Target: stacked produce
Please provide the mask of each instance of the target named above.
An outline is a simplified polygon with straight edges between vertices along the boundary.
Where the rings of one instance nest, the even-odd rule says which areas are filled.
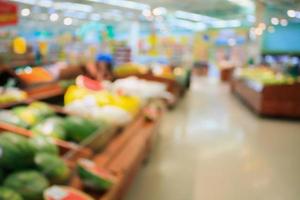
[[[111,125],[118,126],[127,124],[132,118],[139,110],[141,106],[141,102],[139,98],[135,96],[124,95],[108,91],[104,89],[99,91],[90,90],[86,88],[74,85],[68,88],[65,94],[65,110],[72,113],[89,118],[94,119],[102,120]]]
[[[135,63],[126,63],[116,67],[113,72],[114,76],[118,77],[122,77],[127,76],[141,74],[146,74],[148,72],[148,68],[142,65]]]
[[[17,88],[12,87],[8,88],[0,87],[0,104],[4,104],[16,102],[22,101],[26,99],[27,98],[27,94],[23,91]]]
[[[129,78],[119,79],[112,83],[111,87],[113,91],[123,93],[127,95],[136,95],[141,99],[145,101],[155,98],[163,98],[171,100],[174,98],[172,94],[167,91],[167,87],[165,84],[158,82],[139,79],[135,77],[127,77]]]
[[[239,78],[246,79],[258,82],[264,85],[269,85],[288,84],[292,84],[296,82],[296,79],[288,75],[287,75],[280,73],[274,71],[269,68],[262,67],[258,67],[256,68],[245,68],[237,71],[236,74]]]
[[[55,184],[67,184],[69,179],[71,178],[71,170],[63,159],[59,157],[57,148],[51,138],[44,136],[37,136],[29,138],[13,133],[7,132],[2,132],[0,135],[0,147],[1,151],[0,164],[0,200],[40,200],[45,199],[54,200],[58,199],[69,200],[79,199],[86,200],[91,200],[94,199],[84,193],[70,187],[54,185]],[[100,191],[108,189],[114,184],[115,178],[111,175],[103,170],[99,169],[94,163],[88,160],[82,159],[78,163],[76,171],[85,187]]]
[[[16,74],[20,81],[21,80],[24,84],[28,85],[32,85],[37,84],[50,82],[55,80],[51,73],[44,68],[42,67],[34,67],[27,66],[23,67],[20,67],[16,69]]]
[[[100,132],[105,129],[106,125],[100,121],[97,122],[80,117],[76,116],[61,116],[57,115],[51,107],[44,103],[40,102],[34,102],[29,105],[23,106],[19,106],[15,107],[10,110],[0,110],[0,120],[17,126],[29,129],[33,132],[34,135],[40,135],[49,137],[57,139],[61,139],[75,142],[79,143],[88,137],[96,131]]]
[[[0,199],[7,200],[41,200],[45,189],[49,187],[50,184],[55,183],[63,183],[70,177],[70,170],[62,159],[58,155],[58,150],[49,137],[37,136],[29,139],[13,133],[5,132],[0,134],[0,146],[1,150],[0,165],[0,170],[2,175],[0,179]]]

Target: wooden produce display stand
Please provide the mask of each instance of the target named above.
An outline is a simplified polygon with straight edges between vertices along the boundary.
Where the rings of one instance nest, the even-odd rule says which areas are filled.
[[[59,83],[60,80],[72,80],[80,74],[84,74],[83,66],[79,65],[70,65],[67,67],[60,70],[58,80],[53,81],[51,82],[47,82],[34,85],[25,85],[17,76],[14,70],[17,66],[23,66],[27,65],[31,66],[36,66],[34,60],[29,59],[22,60],[22,62],[13,62],[8,65],[0,65],[0,73],[6,73],[15,78],[20,82],[20,86],[23,91],[27,93],[28,97],[27,101],[37,100],[41,100],[45,101],[49,103],[56,103],[58,102],[63,103],[63,98],[65,90]],[[21,103],[19,102],[13,102],[5,104],[0,104],[0,109],[12,106]],[[44,61],[37,66],[50,64],[54,64],[54,61]]]
[[[158,127],[160,123],[163,112],[163,110],[156,119],[151,121],[147,120],[142,112],[128,125],[121,130],[111,141],[104,150],[94,156],[93,160],[97,166],[116,176],[116,182],[107,192],[88,192],[91,194],[97,199],[102,200],[119,200],[124,196],[144,160],[148,157],[158,132]],[[74,177],[70,184],[73,187],[84,191],[84,188],[78,177]]]
[[[220,71],[220,78],[222,82],[230,82],[230,80],[231,80],[234,69],[234,67],[223,67],[225,68],[221,68]]]
[[[54,142],[58,147],[60,152],[61,157],[66,155],[70,160],[76,160],[83,157],[86,158],[91,157],[92,155],[92,150],[88,148],[84,147],[81,146],[72,142],[68,142],[63,140],[57,139],[55,139]],[[25,136],[26,137],[32,137],[33,135],[33,133],[29,130],[9,124],[4,122],[0,122],[0,131],[6,131]]]
[[[300,84],[298,83],[293,84],[289,85],[264,85],[248,80],[233,79],[231,83],[231,88],[232,92],[238,96],[252,109],[257,113],[264,116],[277,117],[283,117],[300,118]]]
[[[60,148],[61,154],[63,157],[70,161],[70,165],[74,169],[78,158],[87,158],[93,160],[99,167],[116,176],[116,182],[108,191],[104,192],[94,193],[90,191],[85,192],[100,200],[118,200],[123,197],[143,162],[148,157],[158,132],[158,128],[165,109],[161,109],[158,116],[152,120],[146,119],[143,109],[130,124],[120,129],[111,129],[110,136],[105,139],[105,144],[96,143],[100,140],[98,137],[90,139],[93,147],[97,147],[102,146],[101,150],[89,148],[88,145],[77,144],[61,140],[55,140],[56,145]],[[25,103],[31,102],[35,100],[47,100],[57,97],[62,97],[65,91],[55,82],[35,87],[29,88],[27,91],[29,98]],[[138,78],[165,83],[167,86],[169,92],[179,99],[183,92],[183,89],[176,81],[164,78],[154,76],[150,74],[144,75],[137,75]],[[0,131],[8,131],[23,135],[27,137],[31,137],[33,133],[31,131],[5,123],[0,122]],[[81,190],[85,190],[79,178],[75,176],[70,182],[70,186]],[[21,103],[13,103],[4,107],[6,108],[12,107]],[[57,106],[55,111],[63,112],[59,106]]]

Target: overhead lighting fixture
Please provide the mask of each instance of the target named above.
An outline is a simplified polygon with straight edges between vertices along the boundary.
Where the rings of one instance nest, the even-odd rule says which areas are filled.
[[[64,19],[64,25],[68,26],[71,25],[72,25],[73,21],[72,18],[68,17]]]
[[[167,9],[163,7],[158,7],[154,9],[153,9],[152,13],[156,16],[166,15],[165,14],[167,13]]]
[[[179,10],[175,12],[175,17],[188,20],[199,22],[201,21],[202,22],[211,22],[216,20],[220,20],[219,19],[207,16],[194,13],[192,13],[184,11]]]
[[[271,24],[276,25],[280,24],[279,23],[279,19],[275,17],[271,18]]]
[[[55,2],[51,0],[38,0],[40,1],[34,0],[12,0],[12,1],[25,4],[33,5],[37,5],[37,6],[49,8],[52,7],[55,9],[60,10],[72,10],[86,12],[91,12],[93,11],[93,7],[89,5],[85,4],[76,3],[68,2]]]
[[[36,0],[12,0],[12,1],[25,4],[34,5],[36,4]]]
[[[74,3],[68,2],[58,2],[54,3],[54,5],[55,10],[56,9],[63,10],[71,10],[85,12],[91,12],[93,11],[93,7],[89,5],[85,4]]]
[[[251,8],[249,9],[254,9],[254,2],[250,0],[227,0],[230,2],[234,4],[238,5],[242,7]]]
[[[54,13],[50,14],[50,18],[49,16],[50,21],[54,22],[58,20],[59,19],[59,15],[57,13]]]
[[[31,13],[30,9],[26,8],[25,8],[21,10],[21,15],[24,16],[29,16]]]
[[[130,9],[141,10],[151,9],[150,5],[142,3],[132,1],[124,0],[90,0],[88,1],[99,3],[115,6],[120,7],[126,8]]]
[[[49,8],[53,6],[53,1],[51,0],[39,0],[39,2],[38,0],[36,4],[39,6],[44,7],[45,7]]]
[[[204,23],[198,22],[193,22],[185,20],[181,20],[177,19],[174,21],[174,25],[178,26],[179,27],[194,31],[202,31],[206,29],[207,27]]]
[[[281,19],[280,22],[281,26],[287,26],[288,24],[288,20],[286,19]]]
[[[292,18],[296,17],[296,13],[297,14],[295,10],[288,10],[287,13],[288,16]]]
[[[212,25],[214,28],[233,28],[240,27],[242,24],[240,20],[220,20],[213,22]]]

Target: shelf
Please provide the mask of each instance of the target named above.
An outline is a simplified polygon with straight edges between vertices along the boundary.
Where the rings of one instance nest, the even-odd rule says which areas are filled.
[[[127,190],[130,185],[143,162],[147,158],[149,154],[154,141],[158,132],[158,128],[161,118],[162,114],[154,121],[149,121],[145,120],[144,116],[141,112],[136,118],[133,122],[128,125],[116,135],[102,152],[94,156],[93,161],[100,167],[108,172],[112,174],[116,177],[116,183],[107,191],[105,193],[101,192],[97,193],[97,192],[86,191],[97,199],[102,200],[117,200],[123,198]],[[84,191],[84,188],[78,177],[74,177],[70,184],[71,186]]]
[[[300,118],[300,83],[289,85],[267,85],[255,84],[251,81],[234,79],[231,84],[231,88],[233,93],[240,97],[249,107],[257,113],[264,116],[277,117],[283,117]]]

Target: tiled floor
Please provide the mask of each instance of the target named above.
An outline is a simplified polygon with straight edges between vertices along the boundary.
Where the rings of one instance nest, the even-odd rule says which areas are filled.
[[[167,114],[162,125],[161,134],[152,153],[149,163],[142,168],[131,187],[125,200],[300,200],[300,122],[294,121],[267,119],[259,118],[251,112],[233,96],[230,93],[228,86],[211,80],[195,78],[191,90],[175,110]]]

